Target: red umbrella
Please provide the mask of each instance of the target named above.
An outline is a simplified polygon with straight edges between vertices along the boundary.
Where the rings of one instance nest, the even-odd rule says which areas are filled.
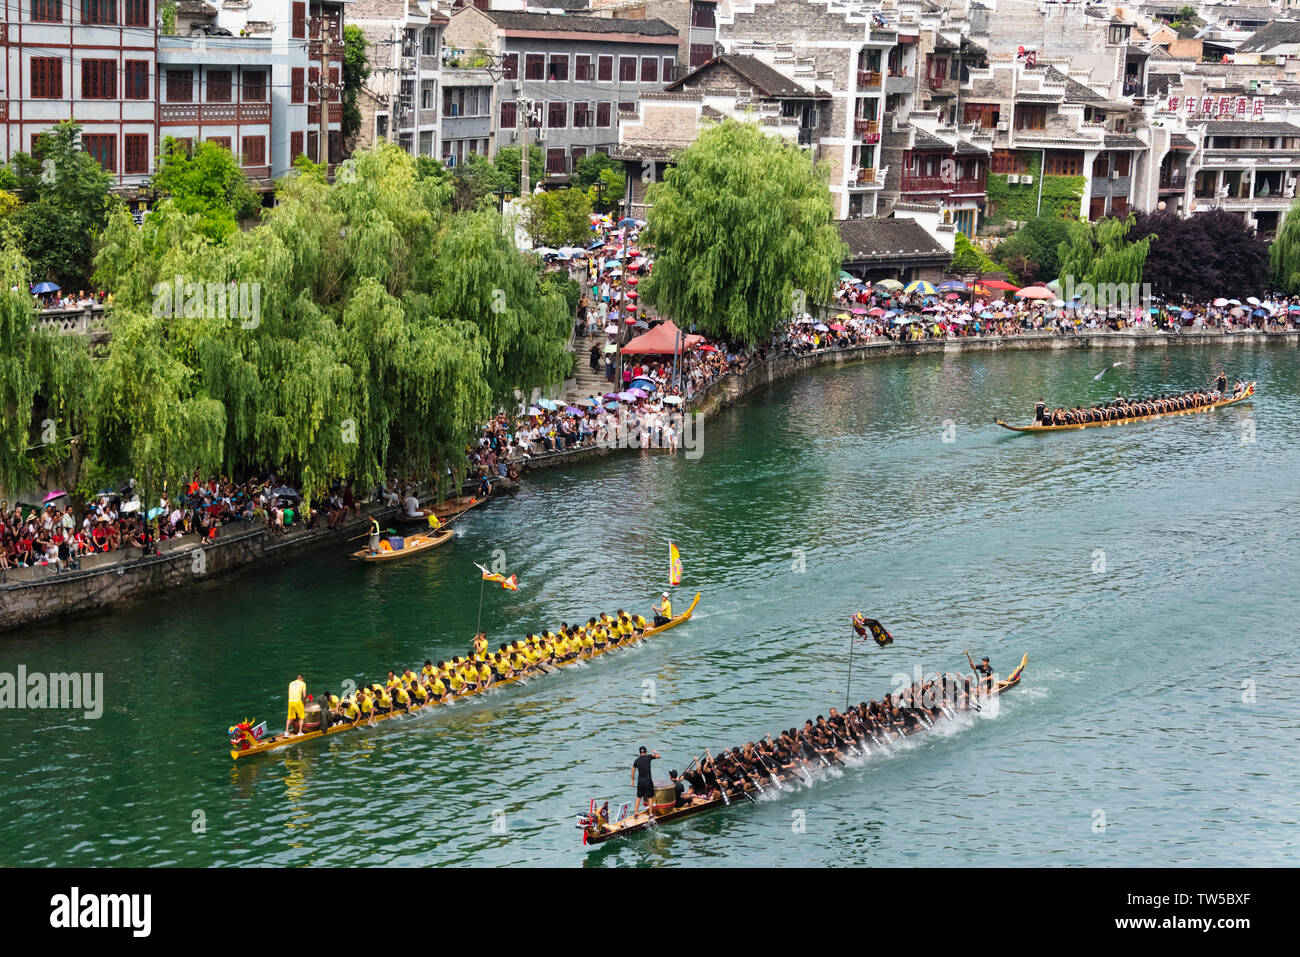
[[[1020,288],[1001,280],[987,280],[982,282],[982,285],[988,288],[1015,292]]]
[[[1044,286],[1029,286],[1021,289],[1014,294],[1019,298],[1050,299],[1055,298],[1055,294],[1050,290]]]
[[[945,300],[957,300],[960,296],[956,293],[950,293],[945,296]]]
[[[700,347],[700,351],[707,352],[714,352],[718,351],[716,347],[712,345],[706,344]]]
[[[875,307],[869,311],[869,315],[877,317],[885,315],[885,310],[880,307]]]
[[[842,325],[837,323],[835,324],[829,324],[828,328],[835,331],[844,331],[845,327]]]

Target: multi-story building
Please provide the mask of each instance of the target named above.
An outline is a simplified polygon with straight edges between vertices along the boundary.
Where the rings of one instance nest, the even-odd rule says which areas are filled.
[[[567,176],[576,161],[594,151],[609,152],[618,142],[619,114],[634,112],[641,93],[658,90],[677,78],[678,34],[674,28],[660,19],[621,19],[465,8],[453,12],[445,41],[457,50],[482,51],[500,65],[494,134],[498,147],[516,142],[520,102],[531,102],[530,136],[544,151],[547,176]]]
[[[495,111],[494,96],[497,82],[486,68],[452,66],[453,60],[444,68],[441,103],[442,138],[440,155],[446,166],[460,165],[468,155],[492,156],[495,152]]]
[[[2,161],[19,151],[32,152],[38,135],[61,121],[75,119],[82,127],[82,146],[116,177],[119,190],[132,192],[151,175],[158,141],[155,81],[158,71],[155,0],[82,0],[31,0],[10,6],[0,29],[6,63],[0,107],[6,125]]]
[[[431,0],[351,0],[348,10],[348,23],[359,27],[367,39],[371,73],[358,100],[363,119],[354,145],[367,148],[381,141],[392,141],[413,155],[436,157],[440,155],[438,106],[441,84],[443,33],[449,18],[438,12]]]

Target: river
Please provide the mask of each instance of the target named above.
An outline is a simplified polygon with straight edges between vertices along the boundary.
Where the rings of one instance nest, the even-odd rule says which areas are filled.
[[[878,865],[1284,865],[1296,860],[1300,660],[1291,644],[1300,610],[1296,475],[1300,475],[1300,363],[1293,345],[979,354],[879,360],[819,371],[758,393],[707,420],[702,458],[636,452],[530,476],[519,492],[467,514],[453,543],[409,564],[359,567],[332,549],[73,622],[47,625],[0,637],[0,672],[103,672],[103,717],[55,711],[4,711],[2,865]],[[573,820],[590,798],[631,800],[630,763],[642,743],[661,752],[660,776],[699,753],[789,727],[845,701],[851,613],[878,616],[896,637],[889,648],[860,642],[853,651],[852,700],[880,697],[895,674],[958,668],[969,650],[1005,675],[1028,652],[1024,680],[993,717],[960,721],[801,787],[593,849],[584,848]],[[520,590],[485,592],[481,619],[493,642],[618,607],[645,612],[666,582],[668,538],[680,545],[686,573],[675,606],[703,594],[693,621],[634,648],[468,702],[234,763],[227,754],[226,727],[245,716],[282,726],[287,682],[303,670],[311,691],[464,652],[480,606],[478,571],[499,549]],[[989,424],[995,416],[1025,422],[1036,398],[1063,404],[1179,390],[1206,382],[1215,363],[1260,385],[1254,402],[1207,414],[1048,436],[1017,436]]]

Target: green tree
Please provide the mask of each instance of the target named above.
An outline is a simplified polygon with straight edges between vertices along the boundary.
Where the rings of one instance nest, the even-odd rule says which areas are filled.
[[[1268,251],[1273,283],[1276,289],[1288,296],[1300,295],[1300,200],[1296,200],[1287,212],[1284,221]]]
[[[685,324],[695,324],[705,333],[752,345],[768,337],[800,301],[814,303],[828,299],[846,251],[833,222],[827,168],[813,165],[799,147],[763,133],[757,124],[728,120],[703,132],[660,183],[651,187],[652,212],[645,241],[656,249],[656,267],[642,287],[644,299]]]
[[[38,280],[53,279],[67,289],[85,288],[91,273],[93,243],[105,224],[110,207],[117,205],[108,192],[113,177],[80,147],[81,126],[65,121],[38,136],[37,157],[21,152],[15,153],[11,162],[16,192],[25,205],[13,212],[13,226],[21,236],[22,250]]]
[[[535,242],[541,245],[556,247],[584,243],[590,231],[591,202],[584,191],[574,188],[568,188],[532,194],[524,200],[524,215],[525,227]]]
[[[574,185],[586,191],[594,208],[604,211],[618,205],[623,199],[626,191],[625,172],[623,162],[612,159],[605,153],[594,153],[577,161],[574,167]],[[595,187],[598,183],[604,186],[603,195],[599,194]]]
[[[15,246],[9,245],[0,250],[0,271],[13,278],[0,291],[0,488],[11,492],[34,481],[40,468],[54,466],[64,462],[74,449],[69,440],[83,431],[93,373],[89,353],[82,339],[38,326],[33,322],[35,304],[28,291],[29,265]]]
[[[1136,241],[1129,239],[1128,234],[1135,223],[1135,215],[1129,214],[1125,219],[1107,218],[1095,223],[1073,222],[1068,224],[1070,240],[1061,243],[1058,251],[1060,259],[1060,277],[1064,280],[1069,277],[1076,285],[1080,283],[1129,285],[1141,282],[1144,267],[1151,243],[1157,238],[1153,232]]]
[[[1026,272],[1025,264],[1032,264],[1035,278],[1047,280],[1056,278],[1060,271],[1059,246],[1070,239],[1068,221],[1057,216],[1041,216],[1031,219],[995,247],[992,255],[997,262],[1022,275]],[[1014,264],[1018,264],[1020,268],[1014,268]]]
[[[161,162],[153,179],[153,185],[178,211],[197,217],[193,228],[213,241],[219,241],[237,229],[240,220],[252,217],[260,209],[261,203],[242,172],[238,161],[228,149],[210,141],[197,144],[191,154],[182,144],[168,136],[164,142]]]
[[[372,73],[367,51],[367,41],[360,27],[348,23],[344,28],[344,59],[342,77],[342,139],[346,142],[352,140],[360,130],[362,119],[358,103],[358,96],[365,81]]]
[[[951,272],[962,274],[984,274],[1005,271],[1002,267],[980,249],[972,244],[963,233],[957,232],[955,236],[954,254],[949,267]]]
[[[450,171],[455,191],[453,201],[454,208],[461,211],[474,209],[488,201],[494,208],[498,201],[493,194],[497,189],[504,188],[512,194],[517,192],[517,183],[510,183],[488,157],[472,153]]]
[[[500,148],[496,153],[495,164],[504,182],[508,183],[511,190],[517,194],[521,176],[521,151],[518,146]],[[531,143],[529,151],[529,188],[534,188],[541,179],[544,172],[545,157],[541,147]]]

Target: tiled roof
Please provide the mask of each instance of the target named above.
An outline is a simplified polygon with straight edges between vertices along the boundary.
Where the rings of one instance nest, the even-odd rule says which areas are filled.
[[[1146,144],[1140,137],[1127,133],[1106,133],[1103,142],[1104,147],[1110,149],[1124,149],[1145,148]]]
[[[665,87],[665,91],[673,91],[681,88],[684,82],[712,69],[719,64],[727,66],[739,74],[760,93],[768,97],[809,98],[821,96],[798,83],[756,57],[744,55],[724,54],[709,61]]]
[[[918,127],[914,127],[913,149],[943,149],[948,150],[952,149],[952,145],[941,138],[932,134],[925,130]]]
[[[846,260],[887,259],[900,259],[920,256],[933,257],[948,257],[952,256],[924,229],[913,219],[894,219],[866,218],[837,221],[841,239],[850,247]]]
[[[621,144],[610,149],[610,157],[619,160],[652,161],[668,162],[674,160],[676,155],[685,147],[670,148],[659,146],[628,144]]]
[[[1057,82],[1064,82],[1066,86],[1065,93],[1065,102],[1078,102],[1082,101],[1091,102],[1101,101],[1105,98],[1085,85],[1074,80],[1054,67],[1048,66],[1046,72],[1048,77]]]
[[[1206,133],[1210,135],[1247,136],[1258,136],[1277,135],[1300,136],[1300,128],[1292,124],[1283,122],[1247,121],[1207,121],[1206,126]]]
[[[678,30],[660,18],[639,20],[557,14],[525,13],[521,12],[489,10],[481,12],[504,30],[557,31],[600,34],[635,34],[658,37],[678,36]]]
[[[1255,32],[1240,45],[1237,52],[1246,53],[1263,53],[1280,46],[1300,44],[1300,21],[1290,20],[1278,20],[1267,24]]]

